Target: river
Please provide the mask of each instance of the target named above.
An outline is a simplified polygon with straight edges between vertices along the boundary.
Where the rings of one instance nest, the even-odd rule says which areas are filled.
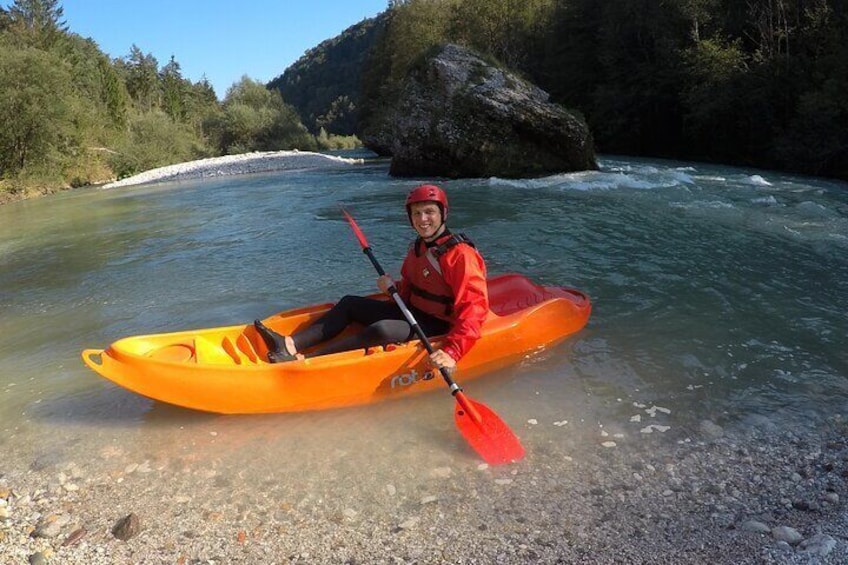
[[[402,203],[414,180],[389,178],[385,160],[356,165],[162,183],[115,189],[81,189],[0,207],[0,451],[5,472],[67,463],[115,470],[212,469],[220,476],[248,476],[258,481],[275,471],[298,481],[290,500],[315,499],[397,482],[396,470],[426,463],[427,469],[478,464],[451,424],[453,403],[447,391],[376,405],[315,413],[222,417],[163,405],[121,389],[84,367],[78,355],[86,347],[103,347],[124,336],[249,322],[286,308],[333,300],[346,293],[373,293],[375,275],[338,210],[340,202],[353,212],[386,269],[395,274],[412,235]],[[587,328],[567,341],[521,363],[469,383],[467,394],[492,406],[523,440],[530,459],[605,442],[636,442],[650,434],[685,439],[705,419],[727,427],[755,425],[793,426],[845,412],[848,392],[848,185],[836,181],[712,165],[604,156],[600,170],[528,180],[472,179],[443,182],[451,199],[450,225],[470,235],[486,258],[490,273],[520,272],[542,283],[575,286],[591,295],[594,310]],[[257,498],[261,489],[246,487],[238,496]]]

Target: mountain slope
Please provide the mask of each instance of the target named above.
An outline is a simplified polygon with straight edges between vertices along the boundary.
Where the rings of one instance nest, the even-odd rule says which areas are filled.
[[[322,127],[329,133],[340,135],[351,135],[355,133],[362,72],[381,25],[381,18],[368,18],[348,28],[338,36],[328,40],[309,50],[279,76],[268,83],[267,88],[281,91],[284,101],[297,109],[305,126],[316,135]]]

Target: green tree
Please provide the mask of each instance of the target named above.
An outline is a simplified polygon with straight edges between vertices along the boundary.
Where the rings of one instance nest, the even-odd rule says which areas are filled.
[[[845,94],[848,89],[848,2],[831,0],[815,2],[807,6],[800,20],[796,19],[797,31],[789,59],[795,71],[796,87],[799,91],[796,102],[785,126],[775,135],[774,148],[776,159],[781,165],[794,170],[848,179],[848,98]]]
[[[59,0],[15,0],[7,12],[9,29],[26,44],[43,49],[48,49],[54,46],[67,32],[67,23],[63,20],[64,10],[60,5]]]
[[[133,44],[129,55],[121,61],[125,76],[126,87],[130,96],[140,110],[149,111],[160,107],[160,95],[158,71],[158,60],[151,54],[144,54],[138,46]]]
[[[114,123],[118,127],[124,127],[126,123],[130,98],[125,85],[115,67],[105,56],[97,57],[97,66],[100,73],[101,81],[100,97],[102,102],[105,106],[109,115]]]
[[[52,50],[71,66],[72,76],[72,86],[77,95],[79,104],[88,107],[90,111],[99,115],[97,119],[112,122],[108,124],[100,124],[106,127],[110,125],[117,127],[125,127],[130,101],[127,91],[121,76],[111,61],[91,39],[84,39],[75,34],[68,34],[60,48]]]
[[[11,18],[8,11],[0,5],[0,33],[8,30],[11,24]]]
[[[184,121],[186,114],[185,104],[188,92],[188,85],[181,75],[181,69],[179,64],[172,55],[170,60],[162,69],[159,74],[161,86],[163,109],[174,121]]]
[[[240,81],[229,88],[223,103],[223,114],[209,128],[217,132],[218,145],[221,152],[227,154],[261,150],[278,150],[295,148],[306,149],[315,149],[315,138],[310,135],[301,122],[297,112],[284,102],[278,90],[268,90],[263,84],[244,76]]]
[[[71,94],[69,90],[71,79],[67,64],[50,53],[30,47],[16,48],[0,45],[0,105],[0,120],[4,124],[0,130],[0,176],[14,176],[26,170],[40,169],[52,171],[61,166],[61,157],[74,124]]]
[[[196,83],[189,85],[184,97],[185,115],[185,122],[192,127],[198,137],[211,146],[216,146],[211,137],[212,133],[207,130],[206,126],[220,121],[221,107],[216,94],[208,79],[204,76]]]
[[[745,96],[750,75],[746,56],[739,41],[727,44],[711,39],[701,39],[683,53],[685,73],[682,83],[683,119],[687,142],[692,155],[704,159],[731,159],[740,149],[739,125],[750,120],[761,119],[762,115],[753,110],[764,102],[760,97]],[[760,127],[750,122],[750,130],[756,135],[761,135]]]
[[[448,32],[448,39],[474,48],[480,52],[489,54],[508,67],[514,69],[527,68],[532,62],[536,41],[544,35],[544,31],[549,28],[554,6],[553,0],[465,0],[458,2],[453,2],[443,8],[450,10],[451,16]]]

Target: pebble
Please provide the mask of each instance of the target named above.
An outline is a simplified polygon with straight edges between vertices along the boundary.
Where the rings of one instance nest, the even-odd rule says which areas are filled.
[[[771,533],[771,528],[769,526],[762,522],[754,520],[748,520],[741,525],[742,529],[746,531],[757,533]]]
[[[75,544],[81,540],[87,533],[86,528],[79,528],[68,535],[62,544],[62,546],[69,546]]]
[[[402,522],[397,527],[402,530],[407,530],[413,528],[417,525],[421,518],[416,517],[412,517]]]
[[[138,516],[132,513],[116,522],[112,529],[112,533],[114,537],[123,541],[126,541],[139,534],[141,530],[141,525]]]
[[[775,540],[787,543],[791,545],[795,545],[799,543],[803,540],[803,536],[795,529],[787,526],[778,526],[771,530],[772,535]]]
[[[829,535],[820,533],[804,540],[799,544],[799,548],[805,553],[820,557],[827,557],[833,550],[836,546],[837,543],[835,539]]]
[[[439,467],[433,469],[430,474],[432,478],[449,478],[452,474],[452,469],[449,467]]]
[[[67,525],[70,521],[70,517],[65,514],[57,516],[55,515],[50,515],[37,524],[37,525],[31,536],[35,538],[53,538],[58,536],[61,532],[63,527]]]

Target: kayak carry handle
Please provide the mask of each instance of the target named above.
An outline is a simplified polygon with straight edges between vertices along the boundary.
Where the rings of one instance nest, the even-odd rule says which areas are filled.
[[[81,354],[83,361],[89,368],[96,370],[96,367],[103,367],[103,360],[102,355],[105,351],[101,349],[86,349]]]

